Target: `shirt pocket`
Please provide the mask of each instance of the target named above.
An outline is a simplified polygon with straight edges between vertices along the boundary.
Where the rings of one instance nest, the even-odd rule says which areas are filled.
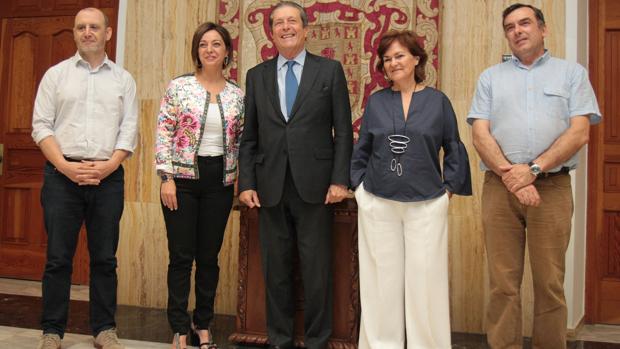
[[[543,88],[543,104],[542,104],[545,109],[545,113],[552,117],[563,119],[569,117],[569,100],[570,94],[565,88],[556,86],[547,86]]]

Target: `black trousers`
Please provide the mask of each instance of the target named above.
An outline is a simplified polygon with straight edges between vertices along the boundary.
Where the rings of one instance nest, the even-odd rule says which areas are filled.
[[[218,255],[221,247],[226,226],[232,205],[234,185],[224,186],[222,181],[223,177],[223,157],[198,157],[199,179],[175,179],[177,194],[178,210],[172,211],[162,205],[168,238],[169,262],[167,279],[168,283],[168,306],[167,311],[169,323],[174,333],[186,334],[190,327],[190,318],[187,312],[192,266],[196,261],[195,284],[196,305],[193,315],[193,322],[197,328],[207,329],[214,315],[214,300],[219,277]]]
[[[47,260],[42,282],[42,294],[43,308],[41,324],[44,333],[55,333],[63,337],[67,322],[72,269],[72,262],[78,242],[79,232],[83,222],[86,226],[90,262],[90,325],[94,336],[104,330],[115,327],[115,317],[117,294],[116,254],[119,236],[119,222],[123,211],[124,199],[124,172],[122,166],[106,178],[97,186],[80,186],[56,170],[49,161],[44,168],[44,181],[41,193],[41,201],[43,208],[45,225],[47,233]]]
[[[300,266],[303,281],[305,340],[305,346],[309,349],[327,348],[327,342],[332,330],[332,259],[331,236],[333,218],[331,205],[305,203],[299,196],[289,171],[287,172],[282,200],[274,207],[261,207],[259,211],[259,235],[262,262],[266,291],[266,305],[268,336],[270,344],[282,348],[294,348],[294,329],[295,295],[293,284],[293,264],[295,243],[299,254]]]

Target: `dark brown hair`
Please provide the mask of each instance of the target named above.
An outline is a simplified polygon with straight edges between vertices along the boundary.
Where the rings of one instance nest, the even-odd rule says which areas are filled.
[[[212,22],[205,22],[197,27],[193,35],[191,53],[193,63],[196,69],[201,69],[202,65],[199,58],[198,53],[200,41],[205,33],[209,31],[214,30],[219,33],[222,38],[226,48],[228,52],[226,59],[224,60],[222,68],[224,68],[229,65],[232,61],[233,54],[232,43],[231,37],[227,29],[220,25]]]
[[[526,7],[532,9],[539,25],[539,27],[544,27],[545,25],[545,21],[544,16],[541,10],[540,9],[528,4],[516,3],[509,6],[505,9],[504,10],[502,14],[502,26],[504,26],[505,18],[511,13],[516,10],[520,8]]]
[[[399,31],[395,30],[390,30],[381,37],[377,52],[379,59],[376,66],[377,70],[384,73],[384,55],[391,45],[396,41],[409,50],[412,55],[419,58],[419,62],[414,71],[415,82],[420,83],[425,80],[425,66],[428,56],[424,50],[419,44],[417,40],[417,36],[410,30]]]

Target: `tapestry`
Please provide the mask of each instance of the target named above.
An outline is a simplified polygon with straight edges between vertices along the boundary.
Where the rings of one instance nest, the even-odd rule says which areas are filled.
[[[386,79],[376,68],[378,58],[376,52],[382,35],[390,29],[400,30],[409,29],[415,32],[429,57],[426,67],[426,85],[438,87],[439,53],[440,0],[297,0],[304,7],[308,16],[309,28],[306,48],[312,53],[340,61],[344,68],[349,90],[354,132],[358,131],[366,100],[372,92],[388,86]],[[269,25],[269,15],[271,7],[279,0],[218,0],[218,21],[230,31],[233,41],[233,62],[228,72],[230,78],[243,85],[246,71],[256,65],[277,55],[277,51],[271,40],[271,31]]]

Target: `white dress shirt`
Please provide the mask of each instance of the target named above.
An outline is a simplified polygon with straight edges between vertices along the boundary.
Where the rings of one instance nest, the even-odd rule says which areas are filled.
[[[108,160],[116,149],[133,152],[136,144],[138,113],[135,82],[131,75],[106,57],[101,65],[93,68],[77,53],[73,56],[50,68],[44,75],[39,86],[34,106],[32,137],[37,144],[49,136],[54,136],[64,156],[74,159]]]

